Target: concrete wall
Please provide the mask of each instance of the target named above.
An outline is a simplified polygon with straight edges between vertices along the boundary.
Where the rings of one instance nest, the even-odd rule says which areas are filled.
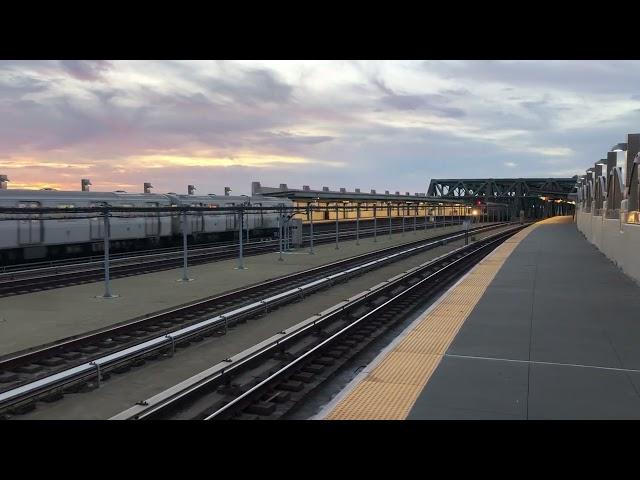
[[[578,207],[576,214],[576,221],[579,231],[593,244],[600,250],[626,274],[640,283],[640,225],[622,223],[617,219],[608,219],[585,212],[581,212]]]

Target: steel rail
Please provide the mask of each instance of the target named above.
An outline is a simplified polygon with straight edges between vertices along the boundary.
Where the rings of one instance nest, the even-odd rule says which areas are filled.
[[[45,345],[40,348],[32,348],[25,352],[18,352],[0,357],[0,368],[10,368],[9,362],[20,360],[24,361],[28,357],[37,354],[70,347],[79,340],[88,340],[97,334],[106,335],[114,335],[120,332],[123,327],[131,327],[141,323],[163,318],[170,314],[177,313],[188,308],[194,308],[214,302],[221,302],[232,296],[247,296],[256,289],[265,289],[282,283],[295,281],[337,268],[344,271],[342,266],[380,256],[384,256],[387,252],[400,251],[404,255],[408,252],[435,246],[444,241],[454,240],[462,237],[463,233],[446,234],[387,247],[345,258],[297,272],[274,278],[257,284],[226,292],[219,295],[194,302],[128,322],[122,323],[83,335],[75,336],[63,341],[57,342],[53,345]],[[473,233],[478,233],[504,226],[502,223],[474,228]],[[420,248],[411,248],[412,245],[418,245]]]
[[[410,243],[416,246],[401,245],[367,253],[275,279],[259,285],[233,292],[229,295],[237,295],[245,291],[298,278],[303,278],[330,268],[351,263],[358,260],[365,260],[360,265],[345,269],[297,287],[292,288],[246,305],[237,307],[232,310],[141,342],[137,344],[94,359],[84,363],[24,384],[0,393],[0,411],[74,383],[93,377],[100,379],[101,373],[156,351],[170,348],[174,350],[176,344],[222,326],[228,327],[230,322],[236,322],[244,317],[258,313],[292,299],[299,298],[312,291],[331,285],[337,281],[380,264],[386,263],[464,236],[464,232]],[[153,320],[153,316],[115,327],[110,331],[102,331],[96,334],[89,334],[37,350],[30,351],[22,356],[5,359],[0,365],[5,370],[8,364],[22,361],[44,353],[57,352],[65,347],[119,330]],[[198,304],[213,301],[209,299],[174,310],[167,313],[178,312]],[[399,251],[376,258],[374,257],[394,250]],[[497,227],[493,225],[488,227],[481,227],[482,231]],[[167,315],[166,311],[157,316]],[[366,258],[375,258],[368,262]]]
[[[206,418],[208,420],[216,417],[241,403],[298,365],[370,316],[405,296],[419,286],[484,250],[501,241],[523,227],[519,226],[492,236],[493,240],[484,239],[480,245],[475,244],[463,246],[411,269],[354,296],[281,332],[238,354],[146,400],[141,402],[111,418],[115,420],[132,419],[144,419],[152,416],[226,375],[238,370],[259,358],[267,355],[313,330],[321,324],[334,320],[336,316],[343,314],[347,308],[352,309],[369,299],[387,291],[393,291],[396,286],[430,268],[466,250],[470,252],[452,261],[383,303],[283,367]]]
[[[505,237],[511,235],[521,228],[517,227],[508,234],[498,234],[498,239],[485,243],[464,256],[455,260],[412,285],[347,325],[275,372],[233,400],[206,417],[205,420],[212,420],[229,410],[246,399],[254,395],[265,387],[273,383],[318,352],[373,315],[388,306],[395,303],[426,282],[458,265],[462,261],[474,256],[479,252],[501,241]],[[393,281],[394,282],[384,286],[385,291],[409,277],[416,275],[429,266],[425,265],[420,268],[412,271]],[[364,296],[357,300],[360,304],[368,296]],[[338,315],[335,311],[331,316]]]

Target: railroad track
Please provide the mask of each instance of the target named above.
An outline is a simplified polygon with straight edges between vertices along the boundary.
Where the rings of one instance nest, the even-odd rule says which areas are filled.
[[[460,232],[381,249],[267,281],[152,315],[135,319],[92,332],[5,356],[0,358],[0,412],[22,413],[34,408],[37,400],[51,401],[60,398],[66,392],[83,391],[108,378],[110,372],[121,373],[139,364],[163,355],[172,355],[176,349],[212,335],[224,335],[230,326],[262,314],[283,304],[299,300],[311,293],[388,264],[431,249],[450,241],[464,239],[465,233]],[[505,225],[493,225],[471,229],[473,233],[485,232]]]
[[[467,271],[497,246],[524,226],[518,226],[453,251],[396,276],[286,330],[277,335],[154,396],[137,404],[112,418],[120,420],[163,419],[272,419],[285,418],[303,403],[306,397],[335,375],[346,362],[395,325],[402,322],[419,309],[444,288]]]
[[[38,291],[100,281],[104,275],[104,262],[96,260],[89,262],[68,264],[14,271],[0,274],[0,298],[13,295],[32,293]],[[182,250],[175,250],[170,252],[154,253],[115,258],[110,260],[110,278],[120,278],[181,267],[183,261]],[[236,243],[203,248],[190,249],[188,253],[188,264],[192,266],[237,257],[238,244]],[[244,245],[242,254],[249,256],[277,251],[279,247],[277,239],[258,242],[251,242]],[[314,234],[314,244],[330,243],[335,241],[335,233],[321,233]],[[353,229],[340,232],[339,237],[342,241],[356,238],[356,231]],[[358,235],[362,238],[373,236],[373,228],[361,228]],[[392,225],[392,232],[402,231],[401,225]],[[378,235],[381,236],[389,232],[378,227]],[[308,245],[308,236],[302,243]],[[405,227],[406,232],[411,230]]]

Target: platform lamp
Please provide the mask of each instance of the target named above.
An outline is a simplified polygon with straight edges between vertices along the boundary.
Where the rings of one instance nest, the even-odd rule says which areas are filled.
[[[149,182],[145,182],[143,186],[144,188],[144,192],[145,194],[149,194],[151,193],[151,189],[154,188]]]
[[[92,185],[89,179],[81,179],[81,191],[86,192],[90,191],[89,186],[91,186]]]
[[[0,189],[5,190],[3,189],[7,189],[7,184],[10,180],[8,179],[7,175],[0,175]]]

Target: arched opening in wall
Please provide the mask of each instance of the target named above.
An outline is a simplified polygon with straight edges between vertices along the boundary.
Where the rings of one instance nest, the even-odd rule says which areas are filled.
[[[589,180],[586,184],[584,188],[584,211],[588,213],[592,212],[591,211],[593,196],[593,184],[591,180]]]
[[[603,204],[606,198],[606,189],[605,178],[602,176],[597,177],[595,182],[594,199],[594,215],[603,215]]]
[[[625,196],[624,187],[624,181],[622,175],[622,171],[621,167],[613,167],[610,173],[607,184],[608,185],[607,200],[607,207],[606,218],[619,218],[620,213],[621,203]]]

